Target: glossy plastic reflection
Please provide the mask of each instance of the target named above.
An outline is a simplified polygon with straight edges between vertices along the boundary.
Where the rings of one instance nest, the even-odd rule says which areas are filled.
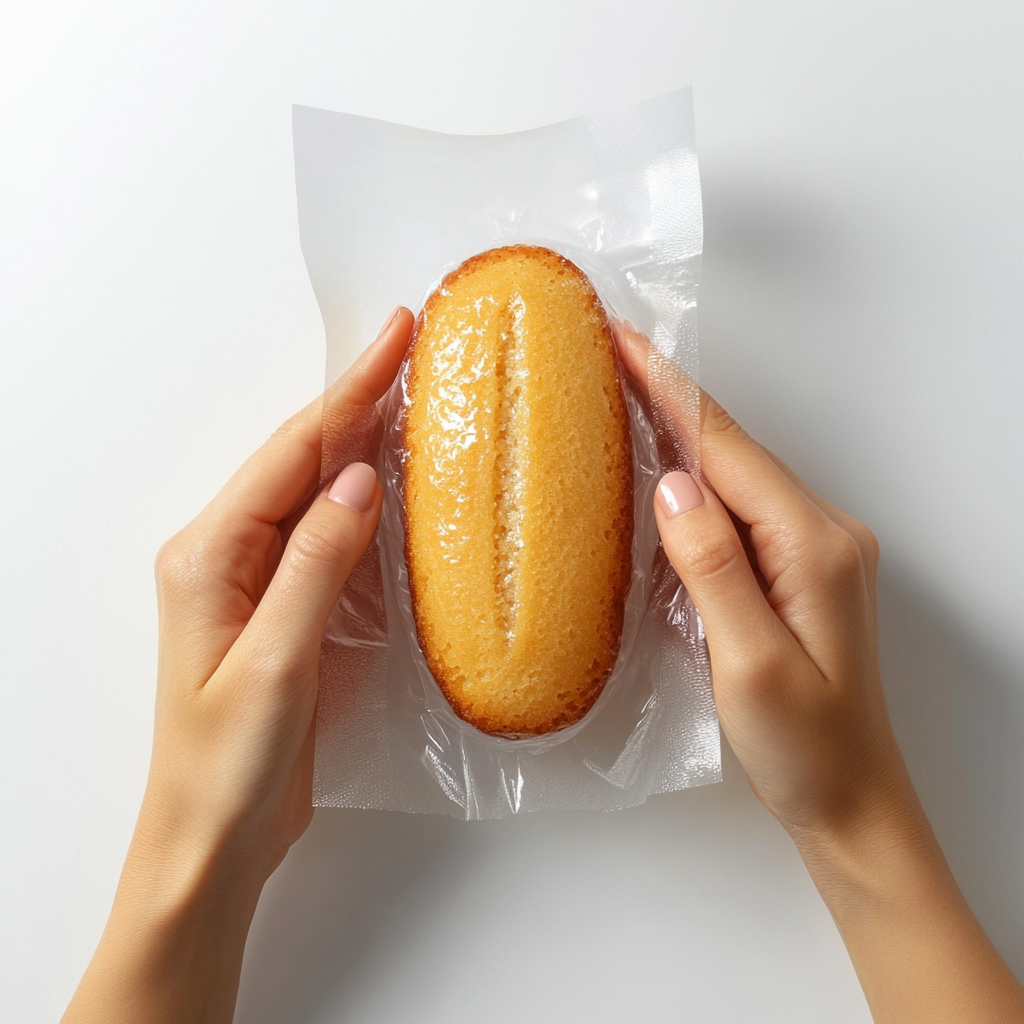
[[[446,136],[323,111],[295,108],[295,140],[301,240],[327,330],[329,383],[351,360],[353,336],[368,342],[396,298],[417,309],[444,274],[472,254],[515,242],[546,246],[566,256],[589,276],[610,316],[629,320],[651,340],[649,422],[632,393],[627,397],[633,433],[634,503],[633,571],[619,656],[601,695],[585,718],[555,733],[512,740],[481,733],[455,715],[431,675],[416,639],[404,552],[401,430],[407,381],[401,378],[382,407],[384,442],[379,467],[386,494],[378,552],[370,552],[343,596],[324,635],[314,792],[316,805],[366,807],[489,818],[538,809],[627,807],[653,794],[714,781],[720,777],[719,735],[700,620],[657,545],[651,505],[652,484],[665,469],[699,467],[696,308],[701,242],[701,208],[688,89],[610,113],[503,137]],[[324,468],[338,464],[338,452],[361,448],[343,431],[325,430]]]

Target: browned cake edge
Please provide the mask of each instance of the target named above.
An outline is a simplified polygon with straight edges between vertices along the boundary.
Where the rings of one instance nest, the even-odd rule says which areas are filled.
[[[572,717],[562,715],[539,717],[528,723],[500,721],[489,716],[475,716],[458,695],[432,651],[416,613],[419,575],[414,552],[409,542],[409,507],[402,501],[403,528],[405,535],[405,556],[418,643],[433,677],[457,716],[482,732],[498,736],[539,736],[566,728],[585,717],[599,697],[615,664],[621,644],[626,596],[630,586],[632,571],[633,499],[631,427],[621,383],[617,378],[613,410],[628,457],[629,474],[622,482],[622,513],[627,525],[617,539],[619,559],[622,571],[611,592],[612,619],[618,626],[608,646],[608,664],[585,691],[578,694],[578,709]],[[416,357],[418,338],[433,311],[448,297],[442,293],[469,272],[488,264],[501,262],[509,255],[524,256],[575,275],[582,283],[600,317],[601,329],[613,351],[614,345],[605,309],[587,275],[569,259],[546,247],[516,244],[488,250],[468,258],[446,275],[425,302],[415,321],[406,358],[408,377],[407,389],[411,392],[420,373]]]

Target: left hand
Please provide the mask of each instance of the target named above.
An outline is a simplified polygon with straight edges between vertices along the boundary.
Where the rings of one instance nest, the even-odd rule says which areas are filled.
[[[364,424],[396,376],[411,333],[413,315],[400,307],[384,326],[377,340],[326,394],[287,422],[245,463],[201,514],[161,549],[156,564],[160,634],[156,717],[151,767],[144,800],[108,927],[64,1021],[230,1021],[246,932],[263,883],[310,823],[315,710],[321,634],[344,584],[376,532],[383,493],[371,466],[356,462],[345,467],[329,489],[317,494],[324,418],[336,429]]]
[[[156,564],[160,633],[156,734],[143,818],[158,817],[152,828],[197,829],[207,842],[238,838],[252,855],[256,876],[270,874],[310,822],[314,724],[320,637],[343,585],[375,533],[383,495],[372,468],[357,462],[345,468],[328,492],[319,494],[293,528],[294,517],[318,487],[325,401],[331,418],[355,419],[380,399],[393,381],[410,335],[412,314],[401,308],[383,330],[379,338],[329,392],[289,420],[238,471],[203,513],[161,548]]]

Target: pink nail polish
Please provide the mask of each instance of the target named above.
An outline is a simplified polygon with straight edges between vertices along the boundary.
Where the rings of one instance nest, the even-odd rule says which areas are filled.
[[[667,518],[674,518],[701,506],[704,502],[703,493],[694,479],[690,474],[680,471],[674,471],[664,476],[658,485],[656,499],[660,509]]]
[[[364,463],[353,463],[344,468],[331,486],[328,496],[331,500],[350,507],[361,513],[367,513],[373,505],[377,481],[376,475],[372,467]]]

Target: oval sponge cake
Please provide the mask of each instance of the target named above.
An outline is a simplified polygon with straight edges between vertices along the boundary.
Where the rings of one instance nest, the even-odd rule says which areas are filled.
[[[409,357],[404,433],[406,554],[418,639],[430,670],[458,716],[486,733],[508,736],[540,735],[564,728],[583,717],[598,697],[619,653],[626,593],[630,584],[633,523],[632,462],[629,420],[605,312],[588,278],[571,262],[547,248],[514,244],[470,258],[445,277],[418,317]]]

